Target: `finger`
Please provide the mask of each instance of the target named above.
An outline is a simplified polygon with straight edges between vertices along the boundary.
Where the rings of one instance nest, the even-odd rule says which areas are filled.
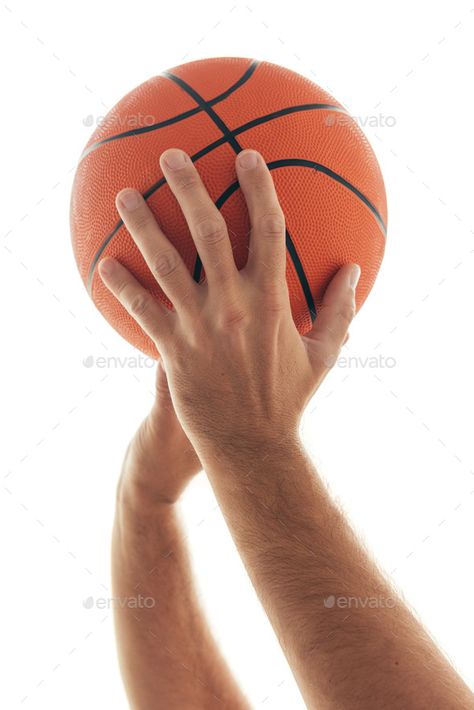
[[[105,285],[152,340],[161,344],[164,338],[171,333],[172,319],[176,318],[176,314],[167,308],[151,295],[132,275],[124,266],[114,259],[108,257],[99,261],[99,273]],[[161,345],[158,349],[161,350]]]
[[[169,186],[179,203],[187,222],[198,252],[204,267],[209,285],[230,282],[237,277],[237,271],[225,221],[209,195],[190,157],[183,151],[176,149],[168,149],[160,157],[160,164]]]
[[[355,289],[360,276],[360,267],[356,264],[347,264],[340,268],[327,287],[320,310],[311,330],[305,337],[306,342],[310,344],[309,353],[315,357],[315,364],[325,363],[329,369],[336,360],[340,350],[347,337],[349,327],[355,314]]]
[[[176,310],[180,310],[191,295],[191,303],[197,295],[197,286],[178,252],[162,231],[148,205],[139,191],[130,188],[126,188],[118,193],[116,199],[116,206],[124,223],[144,258],[151,272],[164,292],[173,304]]]
[[[256,150],[245,150],[238,154],[236,161],[236,168],[239,182],[247,204],[251,226],[250,252],[248,261],[249,267],[257,273],[260,283],[285,286],[286,253],[285,238],[286,234],[284,214],[279,202],[271,174],[263,158]]]

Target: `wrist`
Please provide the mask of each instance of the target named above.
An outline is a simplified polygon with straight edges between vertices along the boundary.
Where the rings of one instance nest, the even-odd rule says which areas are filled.
[[[158,450],[151,456],[144,453],[141,446],[140,431],[130,443],[126,452],[116,490],[116,505],[124,510],[142,515],[154,514],[159,511],[166,511],[176,505],[184,486],[177,483],[180,479],[177,471],[173,470],[173,466],[169,460],[164,461]]]
[[[116,503],[120,508],[143,515],[156,512],[159,510],[166,511],[174,507],[179,499],[180,493],[175,491],[170,491],[165,489],[153,478],[141,469],[136,468],[125,460],[122,469],[116,489]]]
[[[143,421],[127,449],[125,455],[117,491],[119,501],[142,510],[153,510],[162,506],[175,505],[189,481],[201,468],[200,462],[177,422],[171,421],[157,423],[150,414]]]
[[[205,469],[225,467],[227,471],[257,470],[263,467],[278,465],[284,461],[291,460],[296,456],[301,456],[305,451],[298,432],[287,431],[284,435],[268,432],[256,431],[245,435],[222,437],[217,438],[212,442],[204,446],[200,455]]]

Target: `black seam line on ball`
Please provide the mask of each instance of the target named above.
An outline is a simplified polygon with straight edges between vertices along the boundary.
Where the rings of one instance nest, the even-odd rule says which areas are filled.
[[[369,200],[354,186],[342,177],[322,164],[307,160],[301,159],[288,159],[270,162],[266,165],[271,170],[278,167],[289,165],[295,165],[312,168],[321,172],[343,185],[352,192],[367,205],[376,218],[384,236],[386,236],[386,227],[379,213]],[[88,282],[87,289],[91,295],[93,278],[98,262],[106,248],[116,234],[123,225],[121,218],[114,227],[110,234],[106,237],[97,251],[91,263],[88,276]],[[226,142],[223,138],[192,155],[191,160],[195,162],[218,146]],[[147,199],[166,183],[166,179],[162,177],[142,194],[143,198]],[[230,186],[226,190],[216,202],[216,206],[227,198],[225,195],[230,195],[241,186],[236,182]],[[234,133],[243,131],[243,127],[234,130]]]
[[[257,125],[265,123],[285,115],[303,110],[315,110],[326,109],[339,111],[346,113],[342,108],[324,104],[308,104],[306,105],[285,108],[265,115],[252,120],[232,130],[232,134],[237,135],[248,130]],[[119,220],[112,231],[105,239],[99,248],[91,264],[88,276],[88,291],[91,293],[92,282],[96,266],[103,252],[123,224],[122,220]],[[191,160],[195,162],[221,145],[227,142],[227,138],[225,136],[218,139],[191,156]],[[142,194],[145,200],[166,183],[166,179],[163,176]]]
[[[261,124],[279,117],[309,110],[324,110],[342,113],[348,115],[348,112],[343,107],[335,105],[323,103],[315,103],[290,106],[264,115],[248,122],[230,131],[234,136]],[[91,152],[102,145],[112,141],[154,131],[172,124],[205,110],[200,106],[180,115],[159,123],[137,129],[132,130],[106,138],[92,145],[86,149],[80,158],[79,163]],[[210,144],[204,149],[206,153],[227,141],[227,137],[225,136]],[[208,102],[211,104],[217,102],[217,98]]]
[[[293,158],[288,159],[282,159],[266,163],[270,171],[279,168],[291,166],[303,167],[312,169],[321,172],[341,184],[355,194],[370,210],[375,216],[384,236],[386,236],[386,227],[379,213],[369,200],[354,186],[342,177],[327,167],[319,163],[303,159]],[[239,182],[235,180],[220,196],[214,203],[219,210],[223,205],[240,186]],[[202,269],[202,263],[198,255],[196,259],[192,277],[199,283]],[[298,268],[293,260],[296,269]]]
[[[312,322],[316,317],[316,310],[312,293],[307,280],[306,275],[295,246],[287,229],[285,229],[285,243],[304,294]],[[199,255],[197,255],[193,271],[193,279],[197,282],[199,282],[202,274],[202,263]]]
[[[236,154],[242,151],[242,147],[236,139],[234,134],[228,127],[224,121],[212,108],[199,93],[183,80],[169,72],[163,73],[171,80],[175,82],[199,104],[222,132],[224,137]],[[300,283],[311,318],[313,321],[316,315],[314,302],[304,269],[288,230],[286,230],[286,245]]]
[[[154,131],[161,128],[171,125],[203,111],[203,107],[197,105],[197,107],[160,122],[119,133],[96,142],[85,149],[78,162],[80,162],[90,153],[102,145],[109,142],[120,139]],[[245,72],[234,84],[221,94],[208,101],[209,105],[214,105],[224,100],[244,84],[252,75],[259,64],[259,60],[252,60],[251,64]],[[163,72],[160,76],[164,76]]]
[[[182,88],[187,94],[193,98],[196,102],[205,112],[222,132],[226,142],[228,142],[236,153],[240,153],[243,149],[235,138],[233,133],[227,126],[220,116],[216,113],[207,101],[203,97],[181,78],[167,71],[162,74]]]
[[[231,132],[223,122],[224,136],[220,139],[209,145],[191,157],[194,162],[220,145],[228,141],[230,136],[235,135],[261,123],[267,122],[280,116],[300,110],[306,110],[314,108],[320,109],[325,108],[346,112],[340,107],[335,107],[325,104],[316,104],[299,107],[290,107],[271,113],[248,122]],[[294,245],[288,232],[286,238],[290,254],[304,294],[310,314],[312,318],[315,308],[308,282]],[[102,253],[123,224],[123,220],[119,220],[112,231],[104,241],[94,257],[89,270],[87,289],[92,296],[92,286],[95,270]],[[159,188],[166,183],[166,179],[163,177],[142,194],[145,200]],[[195,95],[194,99],[200,101],[203,109],[207,111],[204,100],[189,87]],[[239,143],[235,141],[236,145],[241,149]],[[235,151],[235,146],[231,144]]]
[[[289,107],[252,120],[234,129],[232,133],[237,135],[255,126],[272,120],[287,114],[303,110],[324,109],[339,111],[343,113],[347,113],[344,108],[325,104],[309,104],[300,106]],[[378,213],[365,196],[341,176],[322,165],[314,162],[300,159],[293,159],[283,164],[297,164],[316,169],[318,165],[320,170],[353,191],[366,205],[371,206],[371,210],[376,216]],[[104,240],[95,255],[89,270],[87,288],[91,296],[93,279],[96,267],[105,249],[124,223],[120,219],[111,232]],[[191,156],[191,160],[195,162],[228,140],[225,135]],[[166,183],[166,179],[162,177],[142,194],[145,200]],[[267,165],[272,169],[283,161],[276,161]],[[234,187],[227,188],[232,192],[239,187],[238,181]],[[385,229],[382,220],[379,216],[379,220],[385,235]]]
[[[304,105],[285,108],[265,115],[252,120],[232,130],[233,135],[238,135],[256,126],[270,121],[285,115],[305,110],[318,110],[327,109],[347,113],[343,108],[325,104],[308,104]],[[99,259],[104,250],[123,223],[121,219],[116,225],[113,230],[105,239],[94,258],[91,264],[89,275],[89,282],[91,283],[93,274]],[[224,136],[209,144],[192,156],[191,160],[195,162],[213,150],[226,142],[227,138]],[[156,190],[166,184],[166,179],[162,177],[142,194],[145,200],[149,198]]]
[[[285,239],[286,247],[288,251],[304,294],[312,322],[316,317],[316,310],[312,293],[310,288],[301,262],[294,244],[287,229],[285,229]],[[240,186],[239,182],[235,180],[215,202],[216,208],[220,210],[225,203]],[[199,255],[197,255],[193,271],[193,279],[199,283],[202,273],[202,263]],[[271,169],[282,166],[270,163],[266,165]]]
[[[286,167],[293,166],[310,168],[317,172],[321,172],[337,182],[341,184],[355,194],[369,209],[372,212],[378,223],[385,238],[386,236],[386,226],[378,211],[368,198],[346,179],[323,164],[305,159],[295,158],[288,158],[268,162],[267,166],[270,171],[282,167]],[[239,182],[235,181],[222,194],[215,203],[218,208],[240,187]]]

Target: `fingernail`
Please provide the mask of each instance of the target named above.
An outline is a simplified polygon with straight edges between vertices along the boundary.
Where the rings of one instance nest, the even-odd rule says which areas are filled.
[[[139,192],[135,190],[130,189],[122,192],[118,198],[121,206],[127,210],[134,210],[140,205],[141,201],[141,196]]]
[[[111,275],[114,269],[114,264],[113,260],[109,258],[106,258],[99,262],[99,269],[100,273],[106,276]]]
[[[258,154],[254,151],[248,151],[240,154],[238,159],[240,167],[247,169],[251,169],[256,167],[258,162]]]
[[[176,170],[182,168],[185,164],[187,159],[186,155],[183,151],[179,150],[173,150],[166,153],[164,160],[168,168],[172,170]]]
[[[355,289],[359,280],[361,272],[359,265],[354,265],[350,273],[349,281],[350,283],[351,288]]]

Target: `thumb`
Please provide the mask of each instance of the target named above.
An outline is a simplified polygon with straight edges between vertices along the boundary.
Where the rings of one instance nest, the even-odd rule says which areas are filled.
[[[358,264],[347,264],[340,268],[330,282],[326,290],[321,307],[311,330],[305,337],[309,355],[312,360],[316,370],[329,369],[334,365],[340,350],[348,336],[348,330],[356,311],[355,298],[355,290],[360,277],[361,270]]]

